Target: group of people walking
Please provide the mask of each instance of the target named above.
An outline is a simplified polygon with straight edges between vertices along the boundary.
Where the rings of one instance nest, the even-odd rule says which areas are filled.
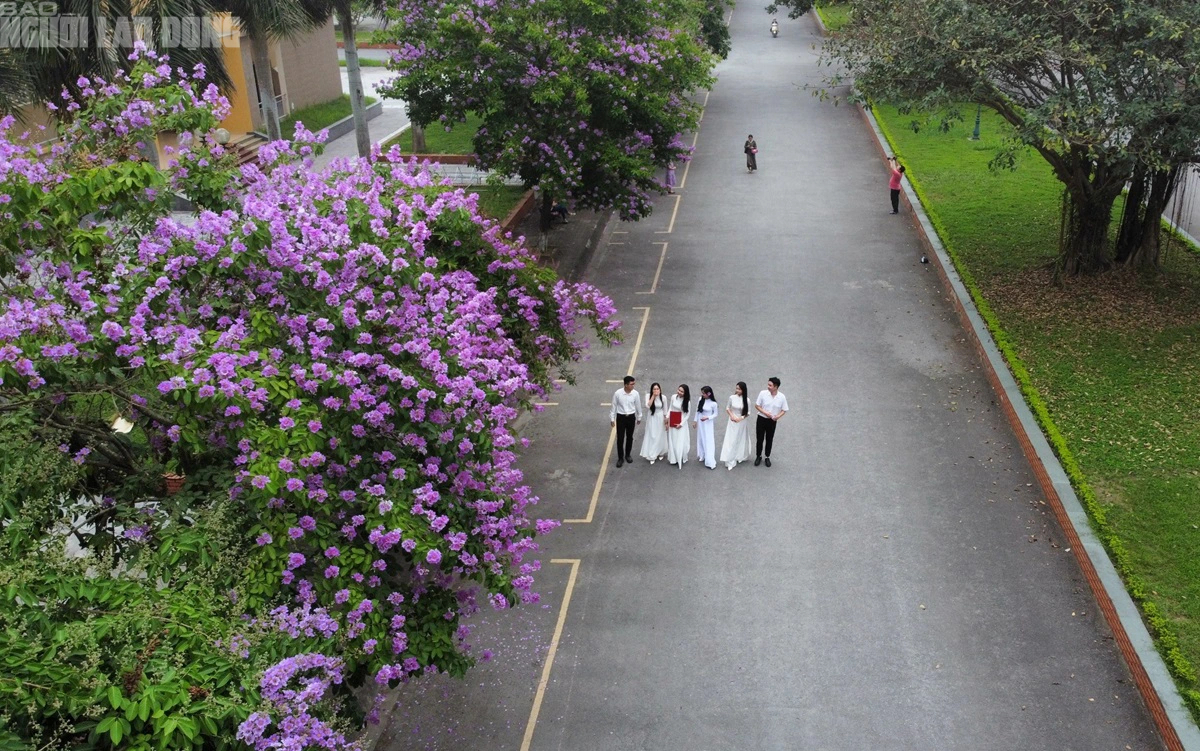
[[[658,382],[651,384],[649,393],[645,398],[635,389],[636,381],[633,376],[625,376],[622,387],[614,393],[610,413],[610,425],[616,429],[617,468],[631,462],[635,427],[644,421],[646,426],[639,455],[651,464],[664,460],[681,468],[688,460],[692,445],[691,430],[696,430],[695,450],[698,461],[708,469],[715,469],[718,461],[714,428],[721,411],[711,386],[702,386],[698,401],[693,402],[689,387],[683,383],[667,398]],[[751,404],[746,383],[738,381],[725,404],[726,427],[718,459],[731,471],[738,463],[748,460],[753,449],[755,466],[771,466],[771,454],[776,427],[788,410],[787,398],[779,390],[781,380],[773,376]],[[756,418],[753,437],[749,428],[752,409]]]

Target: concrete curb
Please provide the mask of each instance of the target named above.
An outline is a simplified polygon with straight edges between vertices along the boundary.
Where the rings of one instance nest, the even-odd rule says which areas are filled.
[[[411,123],[408,123],[400,128],[386,135],[375,143],[381,146],[391,140],[398,137],[411,128]]]
[[[1198,251],[1200,251],[1200,241],[1184,230],[1169,217],[1164,216],[1163,218],[1175,233],[1179,235],[1192,245]]]
[[[815,6],[810,9],[809,13],[815,22],[819,32],[822,37],[828,36],[829,32]]]
[[[586,271],[614,213],[614,211],[609,211],[602,214],[591,234],[583,251],[579,254],[570,268],[563,270],[566,272],[559,275],[566,280],[572,282],[578,281]]]
[[[1128,591],[1092,528],[1086,512],[1077,497],[1067,475],[1042,432],[1006,362],[910,184],[905,181],[902,196],[941,281],[951,297],[964,329],[969,334],[1000,404],[1065,535],[1068,544],[1097,601],[1137,687],[1166,747],[1172,751],[1200,751],[1200,730],[1194,722]],[[870,110],[858,107],[873,134],[882,157],[889,155],[888,143]]]
[[[354,128],[353,114],[337,121],[325,128],[328,132],[327,142],[353,132]],[[379,116],[382,112],[382,102],[379,101],[367,106],[365,111],[366,119],[369,121]]]

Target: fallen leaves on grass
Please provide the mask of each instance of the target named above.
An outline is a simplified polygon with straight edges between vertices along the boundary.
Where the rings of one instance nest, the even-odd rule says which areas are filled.
[[[1010,314],[1031,322],[1043,322],[1053,325],[1096,328],[1115,332],[1158,331],[1176,327],[1200,325],[1200,290],[1190,278],[1161,275],[1146,275],[1127,270],[1116,270],[1094,276],[1071,278],[1056,284],[1051,269],[1037,268],[1012,274],[983,285],[985,296],[1001,315]]]

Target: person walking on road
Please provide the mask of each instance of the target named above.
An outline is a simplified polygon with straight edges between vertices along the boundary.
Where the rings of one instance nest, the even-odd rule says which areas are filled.
[[[655,382],[651,384],[651,389],[647,401],[647,412],[646,423],[640,456],[648,460],[652,466],[658,459],[664,458],[667,452],[667,413],[665,400],[659,383]]]
[[[702,462],[708,469],[716,469],[715,421],[719,411],[712,388],[704,385],[701,389],[701,396],[697,407],[693,424],[697,431],[697,440],[696,444],[698,461]]]
[[[748,388],[745,383],[739,381],[736,385],[733,393],[729,398],[725,412],[729,418],[723,440],[720,459],[730,471],[739,463],[748,459],[751,454],[752,444],[748,418],[749,413]]]
[[[746,164],[748,173],[754,173],[757,169],[756,155],[757,153],[757,144],[752,134],[748,136],[744,146],[744,150],[746,157]]]
[[[757,413],[755,450],[756,458],[753,466],[759,466],[763,459],[764,439],[765,441],[765,463],[767,467],[771,467],[771,454],[774,435],[778,422],[788,412],[788,404],[785,395],[778,390],[781,384],[780,378],[772,377],[768,379],[767,388],[759,393],[755,403]]]
[[[634,388],[636,382],[632,374],[623,378],[623,387],[614,392],[610,410],[610,425],[616,427],[616,442],[618,454],[617,467],[622,467],[626,461],[632,460],[633,435],[636,425],[641,423],[643,415],[642,397]]]
[[[892,209],[891,214],[898,214],[899,204],[899,200],[901,189],[901,181],[906,169],[903,165],[899,165],[895,156],[888,157],[890,173],[889,187],[890,191],[890,197]]]
[[[668,194],[673,194],[676,186],[676,164],[673,162],[669,162],[666,168],[666,175],[665,184]]]
[[[679,385],[676,394],[672,396],[668,408],[668,461],[682,468],[682,464],[686,463],[690,449],[690,432],[688,425],[690,414],[690,391],[688,385]]]

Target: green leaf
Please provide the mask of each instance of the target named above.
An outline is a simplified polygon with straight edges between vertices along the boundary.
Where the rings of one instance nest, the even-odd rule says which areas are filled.
[[[128,732],[130,728],[129,724],[124,720],[116,717],[117,721],[109,730],[109,735],[111,742],[115,745],[119,745],[121,740]]]
[[[120,688],[116,686],[110,686],[108,690],[108,700],[113,708],[119,708],[123,699]]]

